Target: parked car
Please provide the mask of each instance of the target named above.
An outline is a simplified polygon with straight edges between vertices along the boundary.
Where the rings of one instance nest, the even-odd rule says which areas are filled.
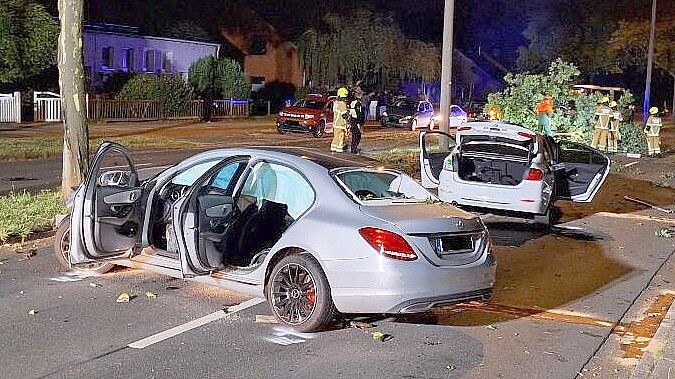
[[[386,111],[382,113],[381,122],[383,127],[395,127],[408,128],[414,131],[420,128],[426,128],[433,129],[435,126],[435,114],[432,104],[428,101],[419,101],[406,98],[402,99],[398,98],[389,106],[387,106]]]
[[[605,180],[610,170],[610,161],[607,155],[582,144],[565,141],[556,141],[551,138],[522,127],[501,122],[470,122],[459,128],[455,138],[445,135],[451,142],[448,152],[439,151],[434,140],[444,133],[436,132],[421,133],[420,138],[420,164],[422,168],[422,185],[427,188],[438,188],[438,197],[443,201],[469,209],[529,218],[533,218],[538,222],[547,225],[554,223],[554,203],[558,200],[570,200],[583,203],[591,202]]]
[[[462,108],[457,105],[451,105],[449,112],[449,128],[457,128],[468,122],[468,117],[466,112]]]
[[[279,113],[276,119],[276,126],[279,133],[282,134],[289,132],[312,133],[315,137],[319,138],[327,134],[332,134],[333,130],[333,103],[336,97],[326,97],[319,95],[311,95],[299,100],[289,107],[284,107]]]
[[[477,102],[473,101],[466,107],[467,113],[467,117],[469,121],[481,121],[487,119],[487,115],[485,114],[485,110],[486,103],[482,102]]]
[[[212,150],[195,155],[145,181],[140,181],[129,152],[117,143],[103,143],[97,152],[87,178],[74,195],[71,216],[61,223],[55,241],[55,249],[72,267],[105,272],[112,264],[144,269],[175,277],[198,281],[259,297],[266,297],[273,313],[282,323],[303,331],[317,330],[329,323],[336,313],[405,313],[422,312],[438,305],[490,298],[495,278],[495,264],[488,232],[479,218],[448,204],[437,203],[437,199],[417,182],[403,173],[378,167],[376,161],[358,157],[343,158],[304,148],[237,148]],[[108,165],[124,168],[106,172]]]

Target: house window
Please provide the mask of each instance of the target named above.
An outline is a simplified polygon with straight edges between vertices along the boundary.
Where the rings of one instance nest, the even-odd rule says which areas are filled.
[[[103,68],[114,68],[114,48],[112,47],[105,47],[102,49],[101,60],[101,64]]]
[[[173,65],[173,52],[166,52],[163,54],[162,67],[162,71],[164,71],[168,72],[172,71]]]
[[[134,49],[130,48],[126,48],[128,49],[124,49],[124,53],[123,57],[122,68],[125,71],[131,72],[134,71],[135,65],[135,53]]]
[[[258,85],[264,85],[265,83],[265,77],[259,76],[251,76],[250,79],[251,84]]]
[[[267,42],[265,37],[260,35],[256,35],[251,38],[251,46],[250,51],[251,55],[265,55],[267,52]]]
[[[145,59],[144,70],[147,72],[154,72],[155,70],[156,65],[155,60],[155,50],[147,50],[145,53]]]

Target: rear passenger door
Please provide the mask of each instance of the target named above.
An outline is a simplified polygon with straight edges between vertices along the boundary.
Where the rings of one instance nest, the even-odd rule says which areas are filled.
[[[455,146],[454,138],[448,134],[442,132],[432,131],[420,133],[419,141],[420,147],[420,163],[422,186],[426,188],[437,188],[440,184],[440,174],[443,169],[444,163],[446,159],[452,152]],[[443,137],[447,137],[448,147],[442,150],[439,144]]]
[[[575,202],[586,203],[591,202],[605,181],[610,169],[610,159],[606,154],[582,144],[566,141],[561,141],[558,145],[558,162],[554,167],[556,174],[557,199],[571,200]]]

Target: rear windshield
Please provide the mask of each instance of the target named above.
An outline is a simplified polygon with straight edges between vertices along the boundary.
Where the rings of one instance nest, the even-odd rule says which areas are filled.
[[[338,173],[335,176],[349,195],[363,202],[369,202],[370,205],[385,205],[383,204],[371,204],[370,202],[375,202],[379,200],[391,200],[411,202],[416,202],[427,201],[431,194],[410,177],[402,174],[390,171],[381,171],[366,169],[356,169]]]
[[[315,109],[322,109],[326,102],[318,100],[303,99],[298,101],[294,104],[294,107],[304,108]]]
[[[471,142],[462,146],[462,152],[467,153],[471,153],[495,155],[516,157],[523,158],[529,158],[529,149],[520,146],[500,143],[481,143]]]

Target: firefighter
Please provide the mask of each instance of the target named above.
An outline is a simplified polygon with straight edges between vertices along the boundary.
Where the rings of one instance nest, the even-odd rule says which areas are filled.
[[[349,105],[350,123],[351,147],[350,149],[352,154],[358,154],[358,146],[360,142],[362,135],[363,129],[363,125],[365,121],[365,116],[364,107],[361,101],[361,96],[360,98],[357,93],[353,98]]]
[[[347,131],[349,116],[347,102],[347,98],[349,93],[346,88],[342,87],[337,92],[338,97],[333,104],[333,122],[334,136],[331,145],[331,152],[344,152],[346,145],[345,139]]]
[[[548,136],[553,136],[551,125],[551,117],[554,111],[552,103],[552,95],[546,95],[541,103],[537,106],[536,111],[538,122],[538,131]]]
[[[595,115],[597,118],[594,127],[594,131],[593,140],[590,147],[596,148],[602,151],[606,151],[607,147],[607,141],[609,126],[613,112],[609,106],[609,97],[606,96],[601,99],[600,103],[596,109],[596,113]]]
[[[609,125],[608,136],[608,142],[607,151],[610,153],[618,153],[618,144],[621,139],[619,129],[621,121],[623,121],[622,113],[617,109],[618,105],[616,101],[612,101],[610,104],[610,108],[612,109],[612,117]]]
[[[662,119],[658,114],[660,110],[656,107],[652,107],[649,111],[649,117],[648,117],[644,131],[646,135],[649,156],[661,155],[660,144],[660,132],[662,125]]]

